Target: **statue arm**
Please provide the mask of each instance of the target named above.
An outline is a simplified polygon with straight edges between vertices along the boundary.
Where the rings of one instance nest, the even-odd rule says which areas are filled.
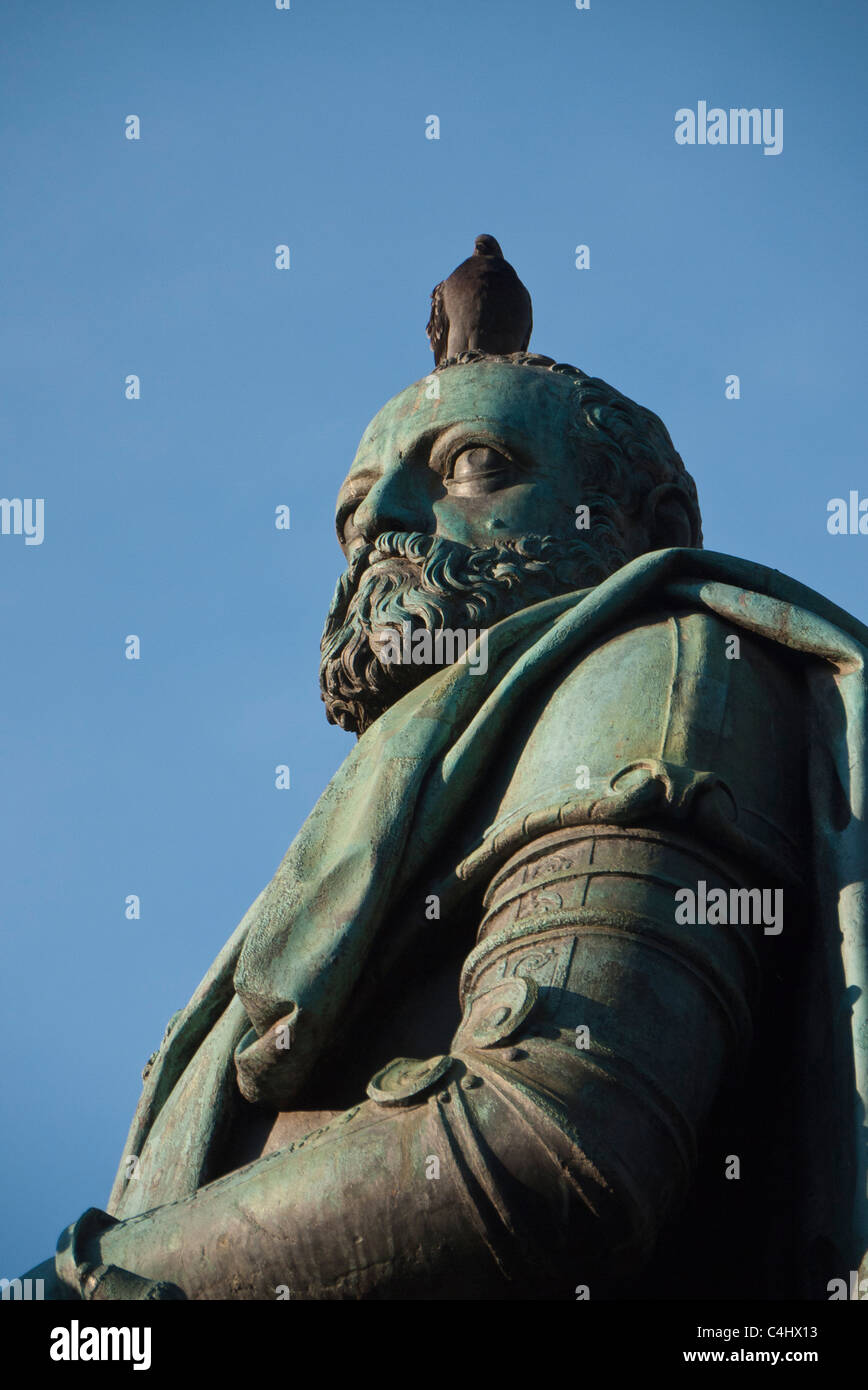
[[[726,1070],[737,1064],[749,1041],[758,960],[747,930],[675,926],[672,885],[698,879],[729,887],[732,871],[691,842],[668,832],[595,827],[559,831],[539,838],[513,856],[492,885],[477,945],[465,964],[461,984],[464,1018],[448,1055],[416,1063],[397,1061],[374,1078],[367,1099],[303,1140],[216,1180],[186,1199],[119,1222],[96,1223],[88,1239],[66,1239],[75,1261],[58,1257],[59,1274],[73,1286],[76,1265],[133,1271],[140,1279],[176,1283],[190,1298],[448,1298],[571,1297],[576,1284],[588,1284],[594,1297],[616,1289],[626,1270],[638,1271],[690,1178],[696,1133]]]

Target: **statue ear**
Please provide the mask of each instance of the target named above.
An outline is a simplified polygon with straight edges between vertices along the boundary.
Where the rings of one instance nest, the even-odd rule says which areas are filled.
[[[672,484],[663,484],[653,490],[647,502],[647,521],[649,549],[653,550],[674,547],[694,547],[697,542],[695,523],[680,488]]]

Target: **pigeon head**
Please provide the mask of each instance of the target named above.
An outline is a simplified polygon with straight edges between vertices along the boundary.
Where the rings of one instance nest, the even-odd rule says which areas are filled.
[[[503,252],[498,242],[493,236],[486,234],[482,234],[475,238],[474,249],[474,255],[496,256],[503,259]]]

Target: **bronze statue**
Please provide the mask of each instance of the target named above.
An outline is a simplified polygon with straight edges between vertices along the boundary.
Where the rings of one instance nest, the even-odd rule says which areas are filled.
[[[337,535],[347,561],[323,631],[321,684],[328,717],[359,738],[265,887],[152,1057],[106,1213],[90,1210],[62,1236],[56,1258],[32,1271],[56,1298],[327,1299],[828,1298],[829,1281],[859,1269],[865,1253],[866,956],[865,677],[868,629],[817,594],[758,564],[703,551],[697,491],[661,420],[595,377],[525,350],[531,320],[518,322],[523,347],[454,349],[451,298],[443,293],[450,326],[435,333],[436,372],[391,399],[368,426],[337,502]]]

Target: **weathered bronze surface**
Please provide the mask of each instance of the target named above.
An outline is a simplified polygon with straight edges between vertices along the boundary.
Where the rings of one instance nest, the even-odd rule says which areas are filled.
[[[338,500],[337,529],[347,562],[324,629],[321,686],[329,718],[360,736],[286,855],[152,1058],[106,1213],[90,1211],[61,1237],[56,1259],[33,1270],[54,1298],[541,1299],[673,1297],[827,1297],[828,1281],[865,1265],[866,952],[865,675],[868,629],[814,592],[764,566],[703,551],[696,490],[659,419],[581,371],[523,351],[455,351],[449,328],[435,374],[392,399],[368,426]]]

